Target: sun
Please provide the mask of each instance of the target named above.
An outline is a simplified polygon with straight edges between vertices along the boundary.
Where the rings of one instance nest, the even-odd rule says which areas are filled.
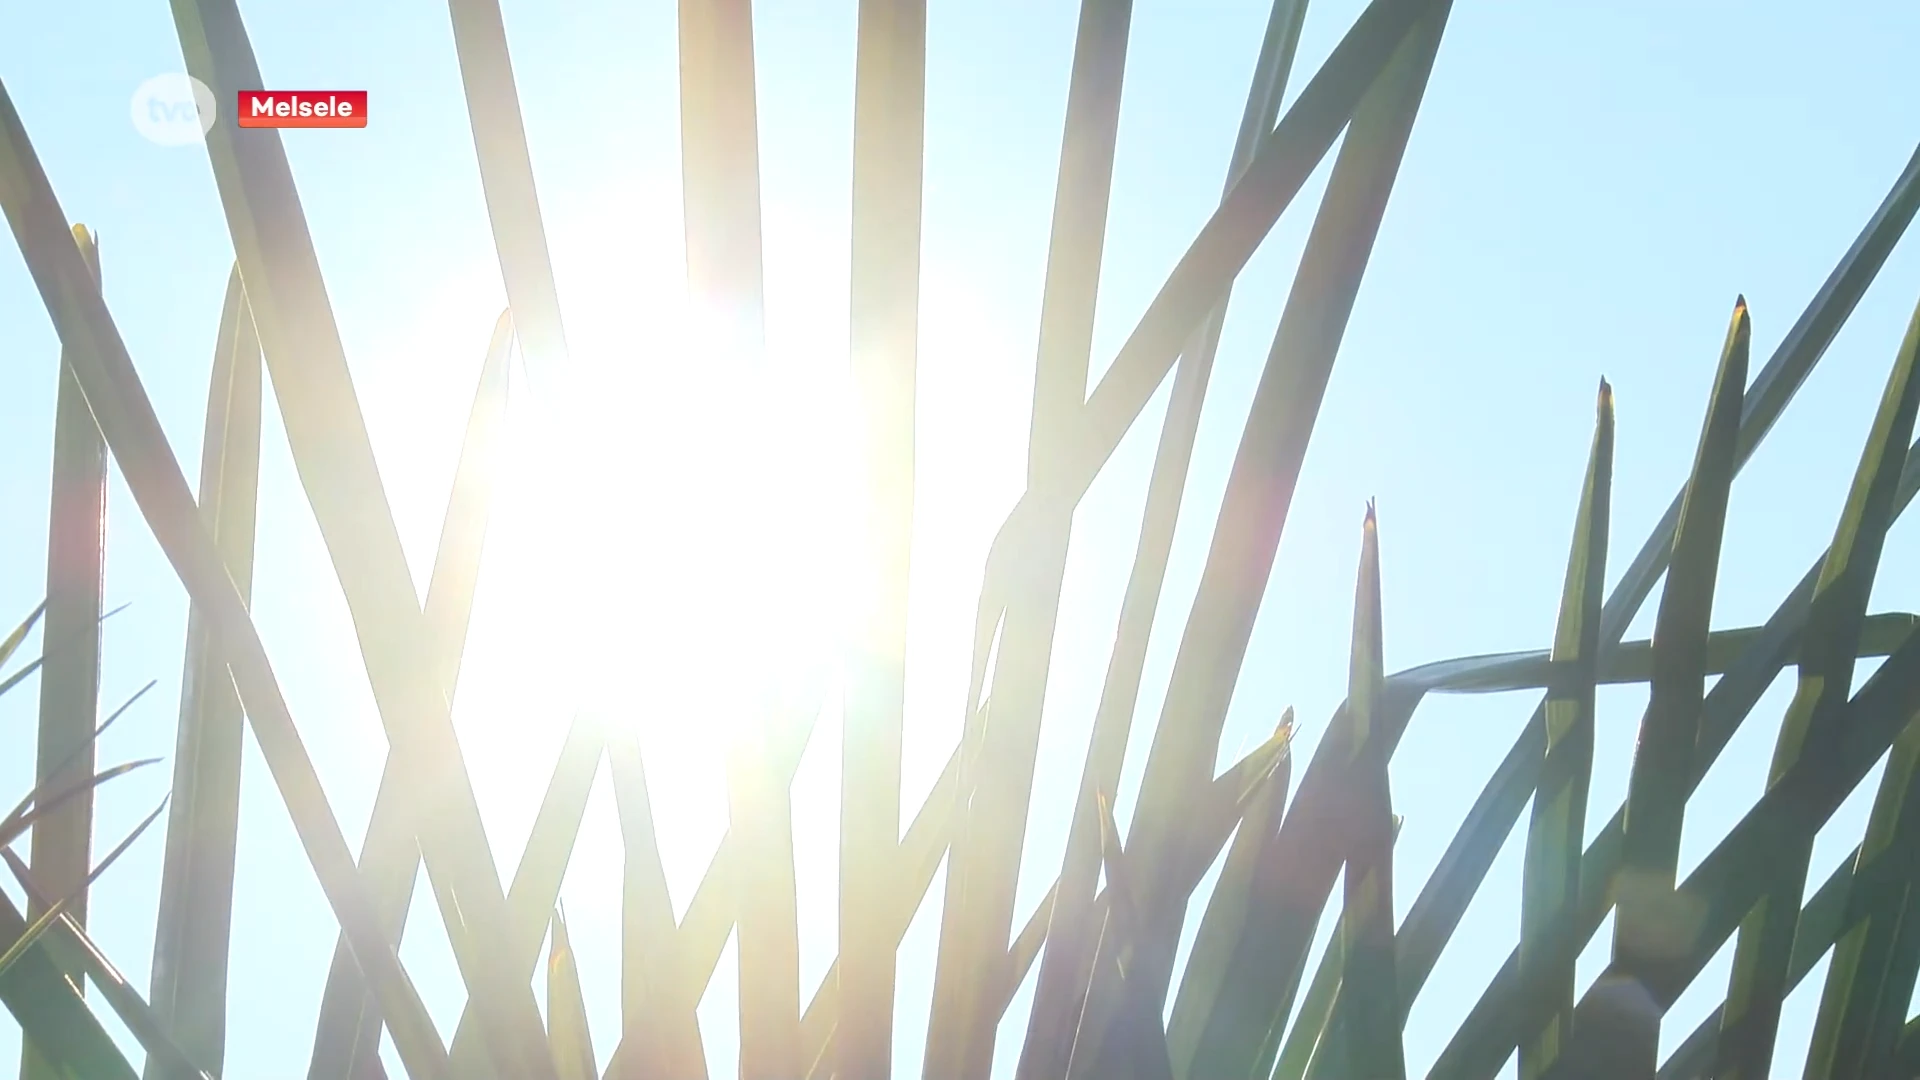
[[[717,756],[731,740],[751,736],[768,712],[824,696],[837,673],[853,542],[845,381],[830,368],[776,356],[739,356],[703,348],[697,332],[649,335],[670,344],[652,356],[582,353],[529,412],[546,459],[543,526],[560,596],[556,627],[579,662],[580,704],[608,722],[637,730],[648,751]]]

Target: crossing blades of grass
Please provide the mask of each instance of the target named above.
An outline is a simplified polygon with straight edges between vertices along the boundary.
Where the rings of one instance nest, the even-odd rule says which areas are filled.
[[[0,975],[0,1000],[19,1023],[29,1042],[61,1080],[135,1080],[137,1074],[99,1023],[73,982],[64,975],[45,951],[31,949],[11,969]],[[27,920],[4,893],[0,891],[0,940],[15,940],[27,930]]]
[[[1920,308],[1916,311],[1892,371],[1810,606],[1797,692],[1784,717],[1769,777],[1770,786],[1803,760],[1817,771],[1832,757],[1853,671],[1862,622],[1888,527],[1892,520],[1904,449],[1912,437],[1920,391],[1914,370],[1920,347]],[[1772,863],[1780,874],[1741,925],[1714,1072],[1726,1080],[1761,1080],[1770,1068],[1798,904],[1811,852],[1811,831],[1804,846],[1781,848]]]
[[[216,123],[205,137],[210,160],[297,473],[336,574],[383,727],[410,773],[407,794],[427,871],[467,993],[488,1021],[484,1026],[497,1065],[516,1080],[552,1080],[552,1064],[530,982],[510,976],[503,953],[476,943],[505,940],[509,921],[504,894],[445,694],[428,654],[434,640],[424,618],[354,388],[339,331],[279,131]],[[187,70],[222,98],[234,101],[239,91],[267,85],[234,0],[173,0],[171,7]]]
[[[1444,30],[1451,4],[1430,5],[1392,47],[1384,70],[1357,105],[1272,343],[1228,481],[1198,593],[1187,620],[1144,775],[1134,818],[1142,857],[1151,865],[1172,837],[1180,806],[1215,758],[1228,697],[1240,671],[1260,593],[1228,583],[1265,580],[1271,567],[1315,419]],[[1191,1068],[1194,1076],[1250,1074],[1268,1042],[1271,1010],[1287,1013],[1304,958],[1304,934],[1295,960],[1283,907],[1262,902],[1202,1030]],[[1150,979],[1166,991],[1186,904],[1180,898],[1151,913],[1150,937],[1142,942],[1151,963]],[[1311,84],[1293,111],[1306,109]],[[1234,193],[1252,182],[1254,165]]]
[[[1817,1080],[1878,1073],[1892,1067],[1901,1025],[1905,1022],[1920,939],[1910,917],[1908,896],[1916,869],[1913,854],[1920,823],[1911,819],[1920,811],[1920,732],[1908,732],[1895,744],[1871,813],[1848,900],[1848,929],[1837,943],[1817,1016],[1806,1071]],[[1899,450],[1911,436],[1920,394],[1914,368],[1920,357],[1920,309],[1916,307],[1833,546],[1837,551],[1850,547],[1847,563],[1823,566],[1809,625],[1809,646],[1819,663],[1802,666],[1802,685],[1795,704],[1805,699],[1806,718],[1791,710],[1783,727],[1797,719],[1810,729],[1800,738],[1814,738],[1812,710],[1850,686],[1861,614],[1868,600],[1886,531],[1894,517],[1894,477],[1901,465]],[[1833,653],[1814,652],[1814,634],[1823,631],[1837,638]],[[1834,685],[1808,687],[1809,676],[1834,680]],[[1898,973],[1906,982],[1887,981]]]
[[[1011,931],[1015,886],[1030,805],[1040,725],[1072,518],[1072,502],[1063,500],[1032,519],[1033,527],[1013,554],[1026,587],[1010,593],[994,676],[980,774],[964,827],[954,841],[953,866],[947,878],[935,982],[935,997],[925,1053],[925,1071],[966,1080],[986,1077],[999,1019],[985,1008],[996,965]],[[1049,490],[1085,398],[1133,0],[1083,0],[1078,23],[1042,297],[1026,470],[1029,490]],[[1064,1003],[1050,996],[1050,1010]]]
[[[189,613],[173,783],[175,797],[167,823],[151,982],[155,1012],[193,1057],[217,1073],[223,1067],[234,869],[239,821],[240,779],[244,718],[230,677],[216,650],[203,612],[194,607]],[[200,514],[243,601],[249,602],[253,577],[263,395],[260,349],[237,265],[229,275],[210,379],[198,486]],[[158,1055],[150,1055],[143,1073],[145,1080],[176,1080],[180,1072]]]
[[[154,1011],[78,925],[63,915],[43,939],[43,946],[55,955],[56,964],[66,969],[82,971],[145,1050],[151,1062],[156,1060],[174,1076],[195,1080],[208,1080],[208,1074],[193,1066]],[[9,848],[0,848],[0,854],[33,905],[51,906],[50,897],[34,883],[27,865]]]
[[[1097,870],[1097,823],[1092,802],[1093,793],[1116,788],[1132,726],[1147,649],[1166,573],[1200,416],[1226,306],[1224,297],[1183,349],[1149,480],[1141,529],[1094,722],[1059,879],[1060,885],[1016,1076],[1021,1080],[1059,1075],[1081,1005],[1080,993],[1090,978],[1089,913]],[[1245,105],[1222,196],[1231,191],[1259,144],[1272,135],[1305,12],[1305,0],[1275,0]],[[1103,67],[1115,81],[1103,106],[1118,109],[1120,64]]]
[[[516,336],[510,312],[503,312],[495,323],[476,386],[435,553],[422,617],[431,636],[425,656],[448,701],[456,692],[495,489],[495,470],[510,390],[510,354]],[[358,864],[374,892],[386,938],[397,949],[419,874],[420,848],[408,816],[410,773],[389,747]],[[320,1010],[308,1080],[340,1080],[364,1074],[375,1058],[382,1021],[369,1011],[366,986],[343,937],[337,940]],[[526,928],[536,937],[543,933],[550,901],[515,913],[515,929]],[[557,796],[551,787],[546,801],[574,795],[569,787]],[[590,784],[594,764],[589,764],[580,785]]]
[[[1648,705],[1640,726],[1622,822],[1622,857],[1613,890],[1618,905],[1612,959],[1627,988],[1640,983],[1645,968],[1669,961],[1675,885],[1685,803],[1690,789],[1710,650],[1710,620],[1737,445],[1742,397],[1746,381],[1751,325],[1743,297],[1736,304],[1724,346],[1679,521],[1669,573],[1657,614]],[[1626,1008],[1616,1022],[1592,1027],[1576,1034],[1586,1054],[1605,1054],[1623,1080],[1651,1080],[1656,1071],[1660,1016]],[[1636,996],[1622,993],[1622,1002],[1636,1001]]]
[[[87,400],[141,510],[195,604],[206,606],[215,634],[221,641],[247,716],[324,891],[352,941],[357,961],[370,975],[404,1061],[417,1077],[445,1077],[445,1056],[419,998],[378,931],[372,907],[245,607],[200,519],[197,506],[116,328],[69,235],[67,224],[4,85],[0,83],[0,203],[40,293],[71,356]]]
[[[0,955],[0,976],[2,976],[62,918],[67,917],[88,888],[105,873],[165,810],[168,801],[164,797],[158,806],[118,845],[91,870],[73,890],[41,908],[41,912]],[[68,972],[68,978],[78,987],[83,971],[76,969]],[[30,897],[30,910],[37,905]]]
[[[1402,979],[1408,1002],[1418,992],[1537,784],[1546,731],[1543,703],[1476,800],[1403,921]],[[1747,460],[1821,358],[1920,207],[1920,149],[1916,151],[1901,175],[1745,393],[1736,469]],[[1619,641],[1668,564],[1685,492],[1677,496],[1617,582],[1602,614],[1602,645],[1610,647]]]
[[[98,710],[106,514],[107,450],[64,349],[54,375],[58,383],[50,491],[44,640],[69,641],[70,645],[47,655],[40,681],[36,774],[41,784],[66,784],[90,774],[94,769],[93,730]],[[75,921],[85,926],[93,812],[91,789],[43,817],[33,830],[30,858],[35,872],[57,894],[66,896]],[[97,290],[102,279],[96,239],[84,226],[75,225],[71,233]],[[55,1069],[27,1043],[22,1046],[21,1080],[53,1080]],[[38,922],[45,915],[29,903],[28,914]]]
[[[687,992],[683,943],[677,935],[672,903],[659,853],[645,768],[636,734],[630,730],[611,740],[608,751],[624,848],[622,907],[622,1037],[607,1071],[608,1080],[647,1080],[658,1075],[704,1080],[708,1072],[695,1012],[700,994]]]
[[[3,639],[0,639],[0,666],[4,666],[23,643],[34,627],[44,615],[47,609],[47,602],[43,600],[20,624]]]

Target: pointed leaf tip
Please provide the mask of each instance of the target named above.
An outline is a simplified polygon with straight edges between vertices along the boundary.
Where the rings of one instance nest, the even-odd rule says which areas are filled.
[[[1743,293],[1737,295],[1735,310],[1736,316],[1747,312],[1748,305]]]
[[[1363,528],[1368,531],[1374,531],[1377,527],[1377,512],[1375,499],[1370,497],[1367,502]]]

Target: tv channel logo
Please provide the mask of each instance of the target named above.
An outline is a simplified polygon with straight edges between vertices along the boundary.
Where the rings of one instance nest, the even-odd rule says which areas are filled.
[[[202,143],[215,122],[217,113],[215,97],[207,85],[184,73],[166,73],[146,80],[135,90],[130,103],[130,117],[137,132],[149,141],[161,146],[182,146]]]

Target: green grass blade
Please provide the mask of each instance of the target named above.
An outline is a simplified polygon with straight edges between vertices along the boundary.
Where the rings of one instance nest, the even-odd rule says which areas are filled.
[[[1796,694],[1783,719],[1769,778],[1771,785],[1802,760],[1819,769],[1832,756],[1838,718],[1847,699],[1862,622],[1887,530],[1892,520],[1904,449],[1912,437],[1920,398],[1920,380],[1913,376],[1920,357],[1920,308],[1916,308],[1895,363],[1812,598]],[[1714,1071],[1728,1080],[1760,1080],[1770,1067],[1798,903],[1812,848],[1783,848],[1775,854],[1779,878],[1741,925]],[[1843,971],[1853,966],[1846,958],[1861,942],[1857,938],[1835,955]]]
[[[1550,694],[1547,704],[1547,746],[1526,843],[1518,968],[1521,987],[1520,1080],[1537,1080],[1560,1057],[1571,1037],[1575,1002],[1574,965],[1581,948],[1574,929],[1580,886],[1580,866],[1593,752],[1594,694],[1610,513],[1614,434],[1613,393],[1603,379],[1592,451],[1580,504],[1554,642],[1553,659],[1567,674],[1561,688]]]
[[[0,667],[10,660],[34,627],[46,612],[48,604],[43,600],[26,619],[4,638],[0,640]]]
[[[434,809],[411,816],[464,985],[488,1022],[484,1026],[498,1066],[519,1080],[552,1080],[552,1065],[531,984],[510,976],[502,953],[477,944],[506,938],[508,920],[505,899],[442,684],[436,679],[426,652],[431,640],[345,359],[342,341],[279,131],[215,124],[206,137],[207,148],[297,473],[339,581],[384,729],[410,773],[409,802]],[[266,84],[234,0],[171,0],[174,21],[188,71],[224,99]]]
[[[1642,719],[1622,822],[1622,861],[1613,886],[1618,905],[1612,960],[1628,985],[1642,980],[1645,969],[1670,959],[1666,950],[1686,799],[1689,794],[1709,660],[1711,613],[1736,452],[1751,333],[1744,297],[1737,302],[1722,353],[1676,535],[1671,564],[1656,621],[1649,702]],[[1604,1051],[1622,1076],[1652,1080],[1658,1064],[1659,1016],[1629,1010],[1616,1023],[1579,1035],[1612,1044]]]
[[[38,949],[30,951],[10,970],[0,975],[0,1001],[20,1024],[25,1041],[33,1045],[43,1061],[60,1080],[134,1080],[137,1074],[96,1019],[73,982],[68,980],[47,953]],[[0,893],[0,940],[13,940],[27,930],[27,920],[4,893]]]
[[[11,690],[41,669],[48,653],[56,652],[63,648],[77,645],[83,647],[95,632],[94,628],[89,628],[76,636],[70,635],[67,641],[54,644],[39,656],[0,681],[0,696]],[[101,622],[126,609],[130,604],[122,604],[104,613],[101,617]]]
[[[855,92],[850,335],[853,377],[860,390],[866,494],[867,599],[849,646],[842,736],[838,992],[842,998],[836,1050],[840,1080],[881,1080],[891,1074],[896,942],[887,934],[886,914],[899,839],[908,598],[914,499],[914,438],[926,82],[926,0],[864,0],[859,4]]]
[[[107,854],[73,890],[46,905],[40,905],[30,896],[30,907],[41,906],[41,913],[0,955],[0,977],[6,972],[62,918],[68,918],[80,925],[69,913],[85,895],[88,888],[105,873],[166,809],[167,799],[163,797],[160,804],[118,845]],[[85,971],[76,968],[68,970],[68,976],[77,988]]]
[[[82,971],[148,1054],[150,1061],[156,1059],[175,1076],[206,1080],[209,1075],[190,1062],[164,1024],[142,996],[108,960],[97,944],[72,920],[64,916],[55,922],[50,933],[43,939],[43,947],[53,954],[56,966]],[[0,848],[0,855],[33,904],[49,906],[49,897],[32,879],[28,866],[9,848]]]
[[[510,354],[516,336],[511,314],[504,311],[495,322],[472,400],[434,558],[423,614],[429,636],[426,661],[450,701],[456,690],[493,502],[495,470],[510,390]],[[358,864],[373,891],[387,942],[397,949],[419,875],[420,851],[408,813],[410,774],[389,747]],[[364,1075],[376,1056],[381,1020],[368,1011],[367,988],[344,938],[337,941],[322,1000],[308,1080],[340,1080]],[[516,926],[543,931],[551,900],[529,911],[516,911]],[[542,809],[555,797],[552,787]]]
[[[992,971],[1009,939],[1020,856],[1028,820],[1040,726],[1071,526],[1071,501],[1064,500],[1037,516],[1016,554],[1025,586],[1008,598],[1006,620],[995,669],[978,782],[965,826],[956,840],[947,882],[935,979],[935,998],[925,1051],[925,1072],[964,1080],[986,1077],[997,1032],[999,1014],[988,1015],[986,996],[996,984]],[[1049,490],[1085,400],[1132,12],[1133,0],[1082,0],[1078,22],[1042,296],[1026,472],[1029,490]],[[1047,1024],[1065,1003],[1049,996]]]
[[[89,798],[97,788],[121,776],[159,762],[160,758],[147,758],[123,763],[75,780],[54,778],[37,785],[0,823],[0,846],[9,845],[69,803]]]
[[[324,891],[353,942],[357,961],[370,973],[402,1057],[416,1077],[445,1077],[444,1053],[416,993],[379,933],[368,897],[289,712],[255,628],[211,538],[206,533],[195,502],[116,328],[73,243],[67,224],[4,85],[0,83],[0,203],[44,302],[70,355],[89,404],[139,506],[194,603],[206,607],[216,635],[221,641],[247,716]]]
[[[36,775],[41,786],[67,785],[94,772],[93,736],[98,708],[108,461],[104,442],[64,349],[56,374],[58,384],[52,462],[43,640],[72,641],[69,647],[47,654],[40,682]],[[79,797],[67,800],[57,812],[43,813],[33,832],[30,861],[37,875],[67,901],[75,921],[85,926],[93,812],[90,787]],[[97,290],[101,282],[96,238],[78,224],[71,232]],[[21,1080],[51,1080],[57,1073],[28,1043],[22,1046]],[[46,915],[29,904],[28,915],[38,921]]]
[[[1404,1052],[1398,1029],[1400,1014],[1394,956],[1393,861],[1394,820],[1388,771],[1390,737],[1383,729],[1386,702],[1378,534],[1374,508],[1369,505],[1365,522],[1362,557],[1356,595],[1348,705],[1353,733],[1354,783],[1351,788],[1347,863],[1341,925],[1343,966],[1342,979],[1347,1055],[1353,1075],[1386,1080],[1406,1077]]]
[[[547,970],[547,1016],[549,1041],[559,1080],[597,1080],[598,1072],[586,1018],[586,1007],[580,983],[575,956],[568,935],[563,913],[557,906],[553,911],[551,937]]]
[[[1233,836],[1222,870],[1208,901],[1183,973],[1167,1029],[1171,1064],[1176,1076],[1187,1077],[1203,1021],[1220,995],[1230,958],[1237,949],[1248,915],[1253,880],[1259,862],[1270,848],[1285,808],[1290,779],[1291,757],[1287,754],[1270,769]],[[1294,714],[1289,707],[1276,727],[1275,738],[1291,741]]]
[[[522,347],[532,369],[556,369],[565,364],[568,354],[565,332],[501,12],[497,0],[449,0],[449,10],[483,190],[504,286]]]
[[[228,970],[244,720],[230,677],[215,649],[203,612],[190,608],[173,778],[175,800],[168,818],[150,987],[156,1013],[196,1060],[219,1072],[224,1062]],[[243,600],[250,603],[258,500],[263,392],[260,348],[237,265],[229,274],[211,373],[199,477],[199,511]],[[175,1080],[180,1071],[152,1054],[143,1071],[144,1080]]]

